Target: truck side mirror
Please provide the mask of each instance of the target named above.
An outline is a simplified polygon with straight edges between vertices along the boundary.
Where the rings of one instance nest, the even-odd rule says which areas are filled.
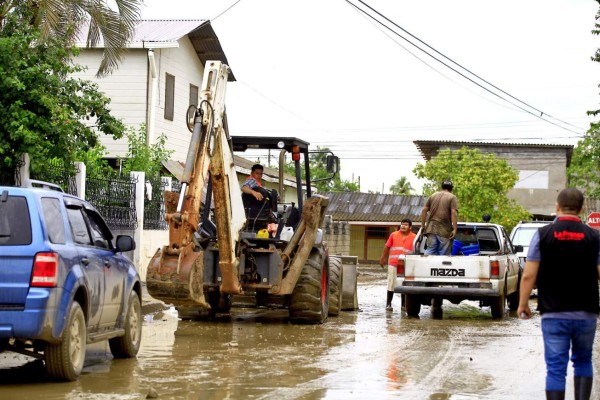
[[[339,157],[332,155],[327,155],[326,158],[326,169],[328,173],[335,174],[339,172]]]
[[[524,250],[522,245],[513,245],[515,253],[523,252]]]

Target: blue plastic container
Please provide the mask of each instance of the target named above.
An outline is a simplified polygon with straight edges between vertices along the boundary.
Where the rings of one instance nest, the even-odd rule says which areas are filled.
[[[454,240],[451,255],[463,255],[467,256],[470,255],[478,255],[480,250],[479,246],[476,242],[476,244],[467,245],[465,246],[462,242],[458,240]]]
[[[461,250],[462,254],[466,256],[471,255],[478,255],[480,250],[479,244],[471,244],[473,245],[462,246]]]
[[[463,246],[462,242],[458,240],[453,240],[453,245],[451,255],[459,255]]]

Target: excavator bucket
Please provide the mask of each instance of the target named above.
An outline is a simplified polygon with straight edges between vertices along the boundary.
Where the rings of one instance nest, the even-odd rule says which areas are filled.
[[[178,306],[190,306],[210,308],[203,291],[204,251],[193,252],[191,244],[180,250],[170,252],[168,246],[156,251],[148,266],[146,286],[150,295],[163,301]]]

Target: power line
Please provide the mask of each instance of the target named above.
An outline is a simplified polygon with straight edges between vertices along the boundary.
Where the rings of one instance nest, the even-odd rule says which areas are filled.
[[[213,18],[212,17],[211,22],[214,21],[230,10],[239,3],[240,3],[241,0],[237,0],[237,1],[223,11]]]
[[[497,90],[524,105],[536,111],[537,113],[532,112],[496,93],[467,76],[430,53],[419,46],[399,33],[395,31],[387,25],[348,0],[345,1],[357,10],[370,18],[390,31],[443,65],[479,87],[493,95],[517,108],[542,120],[553,125],[581,136],[582,134],[544,118],[544,115],[562,123],[580,129],[574,125],[556,118],[544,112],[513,96],[472,72],[427,44],[370,6],[362,0],[357,0],[362,4],[384,19],[437,53],[463,70]]]

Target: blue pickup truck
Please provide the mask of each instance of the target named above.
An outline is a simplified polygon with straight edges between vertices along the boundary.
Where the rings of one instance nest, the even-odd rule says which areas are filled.
[[[140,347],[142,322],[140,277],[131,261],[122,254],[135,248],[135,243],[131,236],[119,236],[115,239],[103,219],[93,206],[79,198],[64,193],[54,185],[43,184],[44,188],[30,188],[0,186],[0,351],[12,351],[44,360],[47,373],[51,378],[70,381],[78,379],[84,364],[87,343],[108,340],[114,358],[135,357]]]

